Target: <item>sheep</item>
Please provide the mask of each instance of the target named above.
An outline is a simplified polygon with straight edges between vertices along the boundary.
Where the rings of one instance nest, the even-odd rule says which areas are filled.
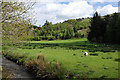
[[[85,52],[84,55],[87,56],[88,56],[88,52]]]

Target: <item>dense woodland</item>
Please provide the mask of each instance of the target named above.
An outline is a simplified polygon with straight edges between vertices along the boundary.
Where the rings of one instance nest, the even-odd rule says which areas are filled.
[[[91,21],[91,26],[89,27],[91,31],[89,32],[88,36],[88,40],[93,42],[108,43],[120,44],[120,13],[116,13],[109,15],[105,15],[107,16],[102,17],[96,12],[93,17]]]
[[[33,37],[29,39],[37,41],[44,40],[48,40],[63,39],[80,38],[84,38],[84,37],[88,38],[88,40],[92,42],[109,43],[113,43],[120,44],[120,13],[116,13],[108,15],[102,16],[101,16],[96,12],[93,17],[94,18],[85,18],[73,19],[67,20],[61,23],[53,24],[51,23],[53,22],[49,22],[46,20],[45,24],[41,27],[34,26],[33,33]]]
[[[79,19],[72,19],[65,21],[62,23],[52,24],[52,22],[48,22],[47,19],[45,23],[41,28],[39,26],[39,28],[34,26],[34,32],[33,30],[34,36],[31,40],[37,40],[35,41],[43,40],[47,40],[62,39],[67,39],[76,38],[80,38],[87,37],[88,32],[89,30],[88,26],[90,26],[90,19],[88,18],[84,19],[86,18],[83,18]]]

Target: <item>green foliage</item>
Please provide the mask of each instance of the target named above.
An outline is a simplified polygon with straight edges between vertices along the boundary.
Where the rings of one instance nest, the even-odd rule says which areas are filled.
[[[56,63],[54,64],[50,62],[47,62],[42,54],[41,54],[39,55],[38,55],[37,59],[32,60],[28,61],[25,62],[25,66],[29,72],[33,73],[36,77],[36,78],[47,79],[57,79],[58,80],[65,79],[64,74],[65,76],[65,71],[60,64],[61,63]]]
[[[81,20],[77,19],[72,19],[65,21],[62,23],[53,24],[50,22],[46,21],[45,23],[41,28],[41,30],[36,29],[38,28],[34,29],[34,38],[36,38],[36,36],[41,36],[39,37],[43,36],[47,37],[45,38],[47,39],[41,38],[41,40],[48,40],[63,39],[67,39],[76,38],[80,38],[87,37],[87,33],[88,29],[89,30],[88,26],[90,25],[90,19],[79,19]],[[36,40],[37,42],[37,39],[33,39],[31,40]],[[86,35],[86,36],[84,36],[82,35]],[[49,39],[50,36],[51,39]],[[82,31],[79,31],[80,30]]]
[[[97,12],[94,14],[94,16],[91,21],[90,31],[88,35],[88,40],[94,42],[110,43],[120,44],[119,41],[120,43],[119,39],[120,41],[120,25],[119,27],[120,16],[119,18],[120,14],[119,13],[115,13],[112,15],[107,15],[103,17],[103,18],[99,16]]]
[[[25,62],[24,63],[28,61],[28,69],[34,71],[35,70],[41,69],[43,68],[43,71],[39,70],[41,72],[38,72],[38,76],[40,77],[44,77],[44,75],[49,76],[48,73],[52,73],[50,74],[53,78],[55,76],[51,74],[55,74],[58,75],[59,78],[63,80],[62,76],[64,75],[61,73],[65,71],[66,75],[65,73],[64,77],[68,79],[90,78],[99,78],[103,76],[106,76],[106,78],[118,78],[118,65],[119,59],[118,55],[120,50],[120,46],[119,45],[115,45],[96,43],[92,43],[86,40],[88,39],[84,38],[82,39],[73,39],[63,40],[45,41],[33,41],[25,43],[23,46],[19,47],[16,45],[12,46],[12,45],[7,46],[3,46],[3,48],[6,48],[6,51],[10,52],[5,54],[11,58],[11,59],[16,60],[16,58],[19,63],[21,62]],[[55,68],[57,64],[59,66],[60,63],[61,69],[63,71],[59,71],[59,70]],[[85,52],[87,51],[89,55],[86,57],[84,56],[84,52]],[[35,68],[31,69],[29,69],[29,68],[33,66]],[[44,69],[42,66],[42,63],[44,67],[45,65]],[[37,74],[35,71],[34,74]],[[63,66],[64,68],[63,70],[62,68]],[[42,74],[40,75],[39,75],[40,73]],[[30,65],[29,63],[30,60]],[[44,74],[41,73],[46,73]],[[24,54],[24,58],[23,56]]]
[[[113,43],[120,44],[119,40],[120,38],[120,34],[119,36],[120,32],[120,30],[119,32],[120,28],[118,21],[120,20],[120,16],[119,18],[120,14],[116,13],[115,13],[110,17],[108,17],[108,21],[109,21],[106,26],[107,26],[106,37],[106,42],[111,43]]]
[[[56,39],[55,36],[37,36],[30,38],[31,41],[35,41],[46,40],[55,40]]]
[[[5,45],[5,42],[3,41],[9,41],[9,43],[18,43],[22,40],[26,40],[27,35],[28,36],[31,36],[31,33],[29,32],[33,32],[31,30],[31,23],[32,19],[29,18],[27,12],[28,14],[28,10],[32,9],[31,8],[34,4],[35,3],[29,4],[28,4],[21,2],[16,2],[18,1],[14,2],[10,2],[12,1],[7,2],[1,1],[1,11],[0,9],[1,15],[1,24],[0,24],[2,27],[2,40]]]

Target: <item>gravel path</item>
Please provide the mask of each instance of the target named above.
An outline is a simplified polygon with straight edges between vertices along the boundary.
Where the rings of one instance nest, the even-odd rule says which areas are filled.
[[[20,66],[13,62],[5,58],[2,58],[2,67],[3,73],[1,74],[8,75],[9,72],[9,76],[6,77],[11,78],[19,78],[24,79],[27,80],[25,79],[32,80],[33,80],[33,76],[32,76],[28,73],[26,72],[25,68]]]

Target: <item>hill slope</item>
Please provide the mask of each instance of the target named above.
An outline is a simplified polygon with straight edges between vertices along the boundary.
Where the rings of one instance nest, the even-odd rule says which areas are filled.
[[[85,18],[87,19],[81,18],[83,19],[72,19],[65,21],[62,23],[53,24],[50,22],[46,21],[44,25],[42,26],[41,30],[38,30],[37,27],[34,31],[35,38],[34,36],[33,40],[42,40],[40,39],[44,40],[48,40],[61,39],[65,39],[76,38],[80,38],[87,37],[88,33],[87,33],[89,30],[90,23],[91,19],[89,18]]]

